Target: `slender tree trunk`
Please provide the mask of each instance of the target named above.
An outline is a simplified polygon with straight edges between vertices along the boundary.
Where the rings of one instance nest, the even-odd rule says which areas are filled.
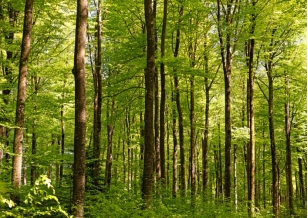
[[[202,147],[202,178],[203,184],[202,182],[203,195],[206,196],[206,194],[208,183],[209,178],[208,173],[208,147],[209,137],[209,117],[210,107],[209,109],[210,101],[210,90],[211,86],[209,82],[209,79],[207,74],[209,74],[208,63],[208,51],[207,44],[206,42],[204,44],[204,48],[205,74],[206,74],[204,78],[205,88],[205,95],[206,99],[205,106],[205,121],[203,134]],[[208,40],[205,36],[205,41]]]
[[[263,173],[263,179],[262,183],[263,187],[263,206],[265,210],[266,206],[266,167],[265,163],[266,157],[266,143],[263,143],[263,155],[262,153],[263,159],[262,163]],[[265,142],[265,134],[264,123],[263,121],[262,130],[262,138]]]
[[[86,135],[86,92],[85,88],[86,84],[85,75],[85,53],[86,39],[87,5],[88,5],[87,0],[78,0],[77,3],[76,31],[75,38],[74,66],[73,72],[75,80],[75,119],[74,142],[74,161],[73,184],[73,217],[83,217],[84,213],[84,205],[85,183],[86,149],[85,151]]]
[[[248,85],[247,89],[249,89],[248,93],[248,110],[249,108],[248,118],[250,133],[249,131],[250,139],[247,151],[248,155],[248,212],[249,216],[254,216],[255,212],[255,170],[256,172],[255,163],[255,135],[254,112],[254,70],[253,72],[254,64],[254,50],[255,40],[253,37],[256,23],[254,11],[251,15],[251,27],[250,31],[251,37],[248,41],[247,46],[247,54],[246,52],[248,71]],[[253,10],[255,7],[256,1],[252,0]]]
[[[176,118],[177,114],[176,113],[175,106],[176,108],[175,101],[175,94],[173,89],[172,94],[173,107],[172,110],[172,126],[173,144],[173,170],[172,195],[173,198],[176,198],[177,192],[177,160],[178,144],[177,139],[178,135],[176,125],[177,127]]]
[[[102,35],[101,12],[101,0],[98,0],[97,9],[97,15],[96,19],[97,23],[96,29],[97,29],[96,35],[97,39],[96,52],[95,65],[95,69],[93,73],[94,89],[94,118],[93,123],[94,121],[93,138],[93,156],[94,160],[93,165],[93,174],[92,176],[94,180],[94,184],[97,188],[99,186],[100,164],[100,160],[101,128],[101,118],[102,96],[102,85],[101,66],[102,52],[101,47]]]
[[[287,75],[285,77],[285,82],[286,86],[285,91],[286,96],[285,109],[285,124],[286,144],[286,177],[287,191],[288,205],[290,212],[291,215],[294,214],[294,205],[293,201],[294,197],[293,191],[292,172],[292,164],[291,143],[291,124],[290,113],[290,109],[289,94],[290,96],[289,89],[289,79]]]
[[[64,106],[62,103],[61,108],[61,113],[60,111],[61,120],[61,134],[60,147],[60,155],[62,156],[59,171],[59,188],[60,188],[62,184],[64,163],[63,157],[64,158],[65,140],[65,134],[64,117]],[[63,99],[64,97],[64,92],[63,90],[62,97]],[[64,85],[65,87],[65,83],[64,81]]]
[[[126,170],[127,166],[126,159],[126,150],[125,143],[126,145],[126,140],[123,140],[122,145],[123,145],[122,148],[122,154],[123,170],[123,184],[127,183],[126,182]]]
[[[273,101],[274,100],[273,93],[273,84],[272,67],[272,63],[273,62],[269,61],[266,67],[268,79],[268,93],[269,91],[268,98],[268,104],[269,122],[270,142],[271,148],[272,168],[272,193],[273,191],[272,200],[273,212],[275,217],[278,217],[279,211],[279,197],[278,188],[279,182],[278,171],[277,156],[275,140],[274,122],[274,118],[273,107],[274,106]]]
[[[161,180],[162,184],[165,184],[166,177],[165,166],[165,142],[164,144],[165,136],[165,111],[166,97],[165,76],[165,65],[163,60],[160,66],[161,84],[161,92],[160,113],[160,160]],[[161,46],[161,56],[162,60],[164,59],[165,51],[165,38],[166,34],[167,18],[167,14],[168,0],[164,0],[163,23],[162,27]]]
[[[184,197],[186,188],[185,181],[185,161],[184,140],[184,136],[183,117],[182,110],[180,102],[180,93],[179,80],[176,71],[174,77],[175,97],[176,103],[178,116],[179,122],[179,133],[180,153],[180,184],[181,196]],[[180,42],[180,29],[178,28],[176,32],[176,39],[174,53],[174,57],[176,58],[178,57]],[[181,17],[183,16],[183,8],[182,5],[179,9],[179,18],[178,23],[179,25],[181,21]]]
[[[190,153],[191,177],[191,193],[192,203],[191,203],[193,208],[195,207],[196,189],[196,175],[195,156],[195,127],[194,123],[195,121],[195,117],[194,112],[195,114],[194,105],[194,78],[192,75],[191,79],[190,84],[191,82],[190,93]]]
[[[226,29],[225,38],[225,43],[223,37],[223,32],[221,14],[222,13],[220,8],[221,2],[217,0],[217,11],[218,29],[218,33],[220,44],[220,51],[222,60],[224,76],[225,94],[225,164],[224,187],[225,197],[229,202],[231,195],[231,78],[232,60],[231,37],[232,26],[233,22],[234,14],[236,12],[237,6],[238,1],[232,2],[234,1],[228,1],[226,7],[222,6],[225,8],[225,13],[223,13],[225,20]]]
[[[128,181],[127,186],[130,193],[131,190],[131,183],[132,185],[131,176],[132,173],[131,162],[132,164],[131,155],[132,150],[131,145],[131,126],[130,109],[130,107],[127,107],[126,110],[126,118],[125,122],[126,130],[126,135],[127,153],[127,168],[128,176],[127,174]]]
[[[299,192],[300,198],[303,204],[304,206],[306,202],[305,198],[306,200],[306,195],[305,190],[304,181],[302,162],[302,157],[299,157],[298,160],[298,165],[299,169],[298,173],[299,181]]]
[[[106,161],[105,180],[104,184],[109,190],[111,182],[112,164],[112,160],[113,154],[112,156],[113,133],[114,128],[113,123],[113,118],[115,105],[115,101],[113,100],[112,99],[111,112],[111,116],[110,118],[109,111],[109,102],[108,100],[107,116],[107,123],[108,121],[107,128],[107,134],[108,138],[107,151]]]
[[[233,152],[234,158],[234,201],[235,209],[237,212],[238,208],[238,198],[237,183],[237,144],[234,144],[234,154]]]
[[[30,49],[31,38],[32,24],[32,16],[33,0],[27,0],[25,6],[24,24],[23,29],[23,33],[19,66],[18,89],[16,105],[16,110],[15,125],[19,128],[15,128],[14,135],[13,154],[14,154],[13,158],[13,162],[12,183],[15,188],[19,189],[21,184],[22,158],[23,136],[24,130],[23,128],[24,124],[25,104],[26,100],[26,96],[27,76],[28,70],[27,66]],[[19,198],[16,194],[12,194],[11,198],[15,203],[19,203]]]
[[[154,98],[154,126],[155,146],[155,151],[154,162],[153,164],[155,173],[154,182],[155,183],[156,181],[159,182],[161,177],[161,171],[160,166],[161,162],[160,157],[160,141],[159,118],[159,113],[160,115],[159,108],[159,84],[158,79],[159,81],[158,75],[158,71],[156,67],[155,66],[155,71]],[[157,9],[157,1],[153,0],[153,15],[155,34],[155,54],[157,51],[157,43],[158,39],[157,34],[156,15]],[[157,184],[157,193],[159,193],[160,185],[161,184]]]
[[[153,15],[152,0],[144,0],[144,7],[146,24],[147,34],[147,63],[145,73],[145,85],[146,89],[145,102],[145,140],[144,163],[143,179],[142,190],[142,196],[146,203],[146,207],[150,207],[151,199],[152,186],[153,176],[153,168],[154,146],[154,138],[153,129],[154,125],[153,120],[154,87],[155,73],[155,39],[154,22]]]
[[[40,78],[37,78],[36,74],[35,76],[33,76],[31,81],[33,89],[34,94],[32,98],[34,105],[33,110],[34,118],[32,126],[32,159],[33,165],[31,165],[31,185],[34,185],[35,181],[37,177],[36,172],[36,150],[37,146],[36,127],[36,121],[37,123],[36,116],[36,108],[37,110],[36,102],[36,98],[39,86],[39,84]]]
[[[219,121],[217,125],[218,127],[218,147],[217,149],[218,151],[215,150],[214,153],[216,153],[215,164],[216,162],[216,197],[219,198],[222,193],[223,195],[223,190],[222,173],[222,160],[221,151],[222,153],[221,146],[221,135],[220,131],[221,131],[220,127],[220,123]]]

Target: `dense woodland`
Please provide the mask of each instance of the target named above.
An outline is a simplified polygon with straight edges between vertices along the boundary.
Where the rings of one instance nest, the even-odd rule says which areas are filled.
[[[306,65],[306,1],[302,0],[133,0],[78,0],[73,2],[68,0],[0,0],[0,159],[0,217],[243,217],[306,217],[307,172],[306,121],[307,116]]]

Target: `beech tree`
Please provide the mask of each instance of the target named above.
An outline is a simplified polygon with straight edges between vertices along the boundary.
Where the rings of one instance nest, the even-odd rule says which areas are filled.
[[[18,89],[16,105],[16,113],[15,124],[17,127],[14,132],[13,158],[12,179],[12,183],[15,188],[19,189],[21,185],[22,167],[22,152],[24,140],[23,141],[24,127],[24,119],[26,98],[27,76],[28,70],[27,63],[28,65],[28,60],[30,49],[31,37],[32,25],[32,21],[33,13],[32,15],[33,4],[33,0],[27,0],[25,6],[23,34],[19,64]],[[10,197],[12,197],[13,201],[19,203],[19,196],[14,194]]]
[[[147,205],[150,206],[151,198],[152,187],[153,175],[153,169],[154,145],[154,141],[153,126],[154,128],[153,119],[153,107],[154,87],[155,65],[155,42],[154,23],[153,6],[150,0],[144,0],[144,8],[146,24],[147,38],[147,63],[145,71],[145,84],[146,88],[145,101],[145,111],[144,115],[145,125],[145,137],[144,165],[143,180],[142,193]]]
[[[76,217],[84,217],[84,205],[85,183],[85,170],[86,152],[85,148],[86,138],[86,95],[85,90],[86,86],[85,79],[85,53],[86,37],[87,7],[87,0],[78,0],[77,3],[76,31],[75,36],[75,43],[74,64],[73,73],[75,80],[75,119],[74,142],[74,158],[73,181],[73,215]]]

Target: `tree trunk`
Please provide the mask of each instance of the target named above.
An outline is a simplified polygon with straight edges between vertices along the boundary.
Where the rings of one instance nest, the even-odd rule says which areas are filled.
[[[32,16],[33,0],[27,0],[25,6],[24,24],[23,29],[23,33],[19,66],[18,89],[16,105],[16,110],[15,125],[19,128],[15,128],[14,135],[14,140],[13,151],[14,155],[13,158],[13,162],[12,183],[15,188],[19,189],[21,184],[22,158],[23,136],[24,130],[23,128],[24,124],[25,104],[26,100],[26,96],[27,76],[28,70],[27,66],[30,49],[31,38],[32,24]],[[15,203],[19,203],[19,198],[16,194],[12,194],[11,198]]]
[[[191,204],[193,209],[195,207],[196,189],[196,175],[195,156],[195,124],[194,126],[195,119],[194,112],[195,114],[194,107],[194,76],[191,76],[191,82],[190,80],[191,85],[190,89],[190,155],[191,175],[191,196],[192,200]]]
[[[231,196],[231,76],[232,62],[231,39],[231,33],[234,15],[237,7],[236,3],[232,1],[228,1],[225,13],[223,15],[225,19],[225,24],[227,27],[227,29],[224,43],[223,36],[223,31],[220,6],[221,4],[219,0],[217,0],[217,12],[218,28],[218,32],[220,44],[220,51],[222,60],[224,76],[225,94],[225,166],[224,185],[225,197],[228,202]]]
[[[177,125],[176,120],[176,113],[175,106],[176,108],[175,101],[175,94],[173,89],[172,91],[172,99],[173,103],[172,114],[172,126],[173,144],[173,170],[172,195],[173,198],[176,198],[177,192],[177,154],[178,149],[177,134],[178,136],[176,125]]]
[[[167,24],[167,12],[168,0],[164,0],[163,22],[162,28],[161,45],[161,57],[163,61],[162,62],[160,66],[161,84],[161,92],[160,113],[160,160],[161,180],[162,184],[165,184],[166,180],[165,165],[165,142],[164,144],[165,136],[165,111],[166,97],[165,76],[165,66],[164,64],[165,46],[166,26]]]
[[[268,98],[268,104],[269,122],[270,142],[271,148],[272,168],[272,193],[273,191],[272,200],[273,212],[276,218],[277,216],[278,218],[279,210],[279,203],[278,182],[279,184],[277,157],[275,139],[274,123],[273,102],[274,99],[273,94],[273,84],[272,67],[272,63],[273,62],[269,61],[266,66],[267,73],[268,79],[268,93],[269,91]]]
[[[77,3],[76,31],[75,40],[74,65],[73,71],[75,80],[75,119],[74,142],[74,156],[73,189],[73,217],[83,217],[84,211],[85,178],[86,154],[85,146],[86,138],[86,92],[85,88],[86,84],[85,75],[85,53],[86,39],[87,5],[87,0],[78,0]]]
[[[176,71],[174,77],[175,97],[178,115],[179,123],[179,132],[180,152],[180,184],[181,196],[184,197],[186,188],[185,181],[185,162],[184,141],[184,136],[183,117],[182,110],[180,102],[180,93],[179,80],[177,75]],[[180,29],[178,28],[176,32],[176,39],[174,53],[174,57],[176,58],[178,57],[180,42]],[[181,5],[179,12],[179,18],[178,23],[179,25],[181,21],[181,17],[183,16],[183,8]]]
[[[112,141],[114,127],[113,124],[113,119],[115,103],[113,99],[112,101],[111,112],[111,116],[110,118],[109,111],[109,102],[108,100],[107,113],[107,123],[108,121],[107,128],[107,136],[108,140],[107,147],[106,165],[105,176],[105,180],[104,184],[109,190],[111,182],[112,166],[112,149],[113,139]]]
[[[93,123],[94,121],[93,138],[93,156],[94,160],[93,165],[93,176],[94,184],[97,188],[99,186],[100,164],[100,160],[101,128],[101,118],[102,96],[102,83],[101,66],[102,52],[101,47],[102,35],[101,12],[101,0],[98,0],[97,11],[97,25],[96,27],[97,31],[96,35],[97,39],[96,53],[95,64],[95,69],[93,73],[94,91],[94,118]]]
[[[210,107],[209,109],[210,101],[210,90],[211,86],[209,83],[209,79],[207,74],[209,73],[208,64],[209,59],[208,58],[208,54],[207,41],[206,43],[207,38],[205,36],[204,51],[205,71],[204,84],[205,82],[205,96],[206,100],[205,105],[205,121],[203,134],[202,145],[202,183],[203,195],[206,196],[206,194],[208,183],[209,178],[208,177],[208,156],[209,128],[209,115]]]
[[[234,154],[233,152],[234,158],[234,201],[235,209],[237,212],[238,208],[238,199],[237,184],[237,144],[234,144]]]
[[[145,86],[146,90],[145,101],[145,140],[144,163],[143,179],[142,190],[142,196],[146,203],[146,207],[150,207],[151,199],[152,186],[153,174],[153,168],[154,146],[154,141],[153,126],[154,128],[153,117],[154,90],[155,68],[155,37],[153,13],[152,2],[151,0],[144,0],[144,7],[146,24],[147,34],[147,63],[145,73]]]
[[[306,196],[304,183],[304,179],[302,167],[302,157],[300,157],[298,158],[298,162],[299,172],[298,170],[299,178],[299,192],[300,198],[303,204],[304,206],[306,201]]]
[[[60,188],[62,184],[64,163],[63,157],[64,158],[65,140],[65,134],[64,117],[64,106],[62,103],[61,108],[61,113],[60,111],[61,120],[61,134],[60,145],[59,143],[60,149],[61,161],[59,171],[59,188]],[[63,90],[62,97],[64,100],[64,92]],[[65,87],[65,82],[64,85]]]
[[[294,214],[294,206],[293,201],[294,197],[293,192],[292,171],[292,164],[291,145],[291,124],[290,113],[290,109],[289,94],[290,96],[289,89],[289,79],[287,75],[285,77],[285,85],[286,83],[285,92],[286,96],[285,109],[285,124],[286,144],[286,177],[287,191],[288,205],[290,212],[291,215]]]
[[[33,114],[34,114],[34,118],[32,126],[32,159],[33,165],[31,165],[31,185],[34,185],[35,181],[37,177],[36,172],[36,161],[37,161],[35,156],[36,156],[37,139],[36,134],[36,108],[37,110],[36,103],[36,98],[39,86],[40,77],[39,80],[36,75],[34,76],[33,76],[31,81],[33,89],[34,94],[32,99],[34,103]]]
[[[254,62],[254,49],[255,39],[253,38],[256,24],[254,12],[251,15],[251,27],[250,32],[251,38],[248,40],[246,54],[248,70],[248,85],[247,89],[249,89],[248,94],[248,107],[247,105],[249,111],[248,116],[248,120],[250,132],[249,131],[250,139],[247,151],[248,157],[248,165],[247,163],[248,169],[248,212],[249,216],[254,216],[255,210],[255,170],[256,172],[255,163],[255,135],[254,112],[254,70],[253,72],[254,65],[253,60]],[[252,0],[252,4],[253,10],[255,9],[256,0]]]

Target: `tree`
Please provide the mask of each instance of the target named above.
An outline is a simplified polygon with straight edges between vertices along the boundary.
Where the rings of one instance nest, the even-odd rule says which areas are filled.
[[[247,94],[247,98],[248,106],[247,104],[248,112],[248,122],[250,138],[249,145],[247,150],[248,154],[248,176],[247,174],[248,182],[248,210],[250,216],[254,216],[254,212],[255,208],[254,209],[255,195],[255,139],[254,106],[254,54],[255,38],[254,36],[256,23],[255,6],[257,1],[253,0],[251,1],[252,11],[250,21],[251,22],[250,27],[250,32],[249,30],[250,37],[248,40],[246,48],[247,65],[248,69],[248,82],[247,86],[248,91]]]
[[[165,164],[165,111],[166,97],[165,66],[164,61],[163,59],[160,65],[161,86],[161,92],[160,113],[160,159],[161,179],[163,184],[165,184],[166,180]],[[161,44],[161,58],[164,59],[165,53],[165,40],[166,34],[167,18],[168,4],[168,0],[164,0],[163,23],[162,27]]]
[[[144,115],[145,131],[144,163],[143,179],[142,188],[142,195],[146,203],[146,207],[150,207],[152,187],[153,171],[154,145],[154,141],[153,126],[154,128],[153,119],[153,103],[154,91],[155,67],[155,39],[154,20],[152,2],[149,0],[144,0],[144,8],[146,24],[147,36],[147,62],[145,72],[145,86],[146,90],[145,99],[145,111]]]
[[[97,15],[96,19],[97,23],[96,27],[97,31],[96,35],[97,39],[96,51],[95,64],[95,70],[93,71],[94,93],[94,118],[93,123],[94,121],[93,140],[93,158],[95,159],[93,165],[93,175],[94,183],[98,188],[98,179],[100,170],[100,151],[101,135],[100,137],[101,131],[101,121],[102,99],[102,77],[101,73],[102,57],[102,39],[101,8],[101,0],[99,0],[96,9]]]
[[[85,148],[86,138],[86,108],[85,77],[85,56],[86,34],[87,10],[87,0],[78,0],[77,3],[76,31],[75,36],[74,69],[73,67],[73,72],[75,80],[75,119],[74,142],[74,160],[73,183],[73,215],[76,217],[83,217],[84,213],[84,204],[85,182],[85,166],[86,152]]]
[[[25,104],[26,100],[26,94],[27,80],[28,68],[27,66],[30,49],[31,40],[32,22],[32,18],[33,0],[27,0],[25,6],[25,10],[23,32],[22,42],[21,49],[21,53],[19,63],[18,89],[16,105],[16,111],[15,124],[17,127],[14,132],[14,137],[13,154],[14,152],[13,162],[12,183],[15,188],[19,189],[21,185],[22,158],[23,141],[24,125]],[[13,201],[19,203],[19,197],[14,194],[11,196]]]
[[[225,197],[230,200],[231,194],[231,137],[231,80],[232,60],[232,56],[235,50],[235,44],[238,32],[237,27],[239,26],[234,22],[236,21],[239,8],[240,1],[236,0],[237,1],[229,0],[227,2],[224,6],[221,1],[217,0],[217,26],[220,45],[220,51],[222,62],[224,75],[225,91],[225,155],[225,170],[224,185]],[[224,30],[223,25],[227,25]],[[232,26],[236,26],[233,30]],[[223,22],[222,18],[226,19]],[[232,44],[233,40],[235,42]],[[225,32],[222,31],[225,30]]]

